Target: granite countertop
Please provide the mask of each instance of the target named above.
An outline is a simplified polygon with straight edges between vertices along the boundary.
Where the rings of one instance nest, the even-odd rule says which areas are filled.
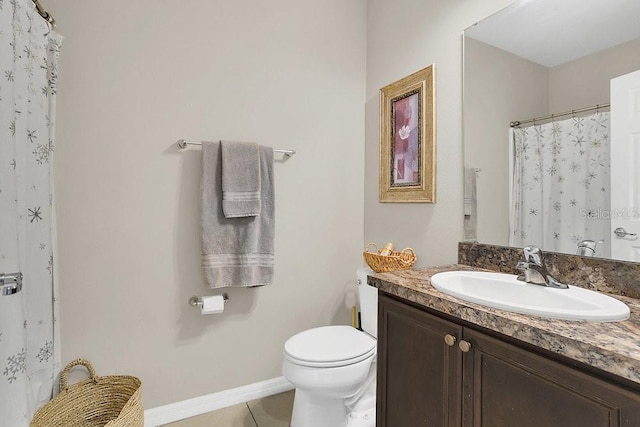
[[[610,295],[629,305],[631,313],[630,319],[622,322],[605,323],[551,319],[509,312],[461,300],[438,291],[431,284],[430,277],[439,272],[460,270],[477,271],[481,269],[459,264],[445,266],[374,274],[369,276],[368,284],[387,293],[497,332],[505,335],[567,357],[640,384],[640,300],[618,295]]]

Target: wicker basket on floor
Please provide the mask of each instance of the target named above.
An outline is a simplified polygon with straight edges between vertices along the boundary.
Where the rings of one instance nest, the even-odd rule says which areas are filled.
[[[393,251],[388,255],[381,255],[376,244],[374,243],[369,243],[363,253],[364,259],[371,269],[378,273],[409,269],[412,268],[417,258],[412,248],[406,248],[399,252]],[[371,246],[375,247],[375,252],[370,252],[369,249]]]
[[[89,362],[83,359],[78,359],[68,364],[62,371],[60,378],[60,394],[37,411],[31,423],[31,427],[144,427],[144,415],[142,401],[141,381],[137,378],[132,376],[97,376],[93,367]],[[89,373],[90,378],[69,386],[67,379],[69,371],[76,365],[85,366]]]

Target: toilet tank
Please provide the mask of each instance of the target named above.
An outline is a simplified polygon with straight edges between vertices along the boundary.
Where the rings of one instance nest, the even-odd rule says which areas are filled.
[[[367,275],[374,273],[370,268],[362,268],[357,270],[357,282],[360,304],[361,326],[363,330],[373,337],[377,338],[378,289],[374,287],[367,285]]]

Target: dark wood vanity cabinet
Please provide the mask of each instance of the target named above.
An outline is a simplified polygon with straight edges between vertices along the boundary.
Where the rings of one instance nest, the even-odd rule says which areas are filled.
[[[457,346],[448,346],[443,339],[448,334],[456,338],[462,335],[463,327],[396,301],[381,294],[379,298],[378,325],[377,427],[459,426],[461,418],[462,376],[462,353]]]
[[[377,421],[377,427],[597,427],[640,427],[640,394],[558,361],[531,352],[514,344],[444,319],[382,294],[379,298]]]

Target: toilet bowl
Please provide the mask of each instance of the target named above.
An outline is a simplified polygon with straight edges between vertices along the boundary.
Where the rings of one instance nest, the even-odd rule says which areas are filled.
[[[319,327],[300,332],[287,340],[284,347],[283,376],[296,387],[291,424],[291,427],[375,427],[375,372],[377,321],[377,289],[366,285],[366,276],[372,271],[367,269],[358,270],[358,283],[363,331],[344,325]]]

